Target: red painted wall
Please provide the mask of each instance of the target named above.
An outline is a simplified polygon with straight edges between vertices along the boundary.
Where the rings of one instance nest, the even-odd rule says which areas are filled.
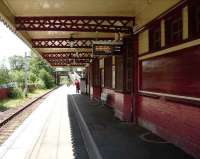
[[[182,50],[179,51],[171,54],[167,54],[163,56],[158,56],[158,57],[142,61],[141,66],[141,89],[147,91],[160,92],[165,93],[169,93],[179,95],[196,97],[200,97],[200,73],[198,73],[198,69],[200,68],[200,56],[199,49],[200,51],[200,46],[196,46],[198,47],[194,47]]]
[[[137,105],[138,105],[137,111],[138,119],[139,124],[175,144],[183,149],[187,152],[191,154],[192,154],[198,158],[200,158],[200,129],[199,131],[200,125],[200,108],[182,104],[165,101],[161,99],[154,99],[152,98],[139,96]]]
[[[0,100],[5,99],[8,97],[10,90],[7,88],[0,88]]]
[[[199,158],[200,158],[200,106],[189,104],[184,104],[177,101],[175,102],[169,101],[164,97],[158,97],[157,99],[149,97],[141,96],[137,96],[137,111],[138,123],[143,126],[185,150],[187,152]],[[145,91],[149,91],[187,96],[200,97],[200,75],[198,72],[200,65],[200,56],[199,52],[200,46],[198,46],[169,54],[150,59],[142,62],[140,70],[140,82],[140,88]]]
[[[107,105],[111,106],[114,110],[116,118],[117,116],[120,120],[127,121],[131,121],[132,104],[131,97],[129,94],[119,93],[121,92],[114,92],[116,91],[109,89],[105,88],[104,87],[103,92],[108,93],[108,98]]]
[[[100,99],[101,94],[101,90],[100,86],[93,86],[91,89],[91,96],[95,98]]]

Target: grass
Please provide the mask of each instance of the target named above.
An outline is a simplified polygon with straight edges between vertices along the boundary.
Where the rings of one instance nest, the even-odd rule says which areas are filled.
[[[48,89],[38,89],[33,92],[28,94],[29,95],[25,98],[13,99],[6,99],[2,101],[0,101],[0,110],[1,112],[11,108],[14,108],[24,104],[29,100],[34,98],[38,97],[48,91],[50,90]]]

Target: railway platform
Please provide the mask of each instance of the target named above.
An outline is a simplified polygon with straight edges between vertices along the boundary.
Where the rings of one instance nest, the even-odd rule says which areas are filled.
[[[75,94],[75,90],[73,86],[72,87],[62,86],[50,94],[38,107],[8,139],[0,148],[0,159],[65,159],[63,158],[72,159],[122,159],[161,159],[193,159],[190,156],[178,148],[169,143],[163,141],[153,142],[149,142],[148,139],[143,139],[143,135],[151,132],[148,131],[131,123],[121,122],[113,116],[112,109],[106,106],[103,106],[100,102],[92,101],[88,96],[77,94]]]
[[[87,153],[84,148],[81,136],[75,120],[71,120],[73,117],[72,111],[68,111],[67,93],[73,93],[73,89],[67,90],[70,89],[64,86],[52,92],[24,122],[16,130],[0,147],[0,158],[3,159],[65,159],[63,158],[73,159],[76,157],[82,156],[82,159],[87,158]],[[79,149],[73,147],[76,145],[79,145]],[[74,122],[70,124],[70,121]],[[76,129],[76,132],[73,130]]]
[[[89,154],[90,158],[95,159],[158,159],[193,159],[193,158],[177,147],[165,140],[158,137],[147,130],[132,123],[124,122],[121,121],[114,116],[114,113],[112,108],[108,106],[102,105],[102,103],[94,100],[90,100],[88,96],[77,94],[68,96],[69,106],[74,108],[77,114],[80,125],[82,128],[83,134],[88,134],[82,139],[87,143],[89,150]]]

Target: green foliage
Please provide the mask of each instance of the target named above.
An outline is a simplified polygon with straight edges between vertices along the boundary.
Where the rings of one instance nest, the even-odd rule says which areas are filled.
[[[43,80],[42,79],[39,79],[38,83],[37,81],[37,87],[40,89],[46,89],[46,86]]]
[[[65,84],[69,86],[70,85],[73,83],[71,80],[68,76],[61,76],[60,78],[60,82],[61,84]]]
[[[11,98],[23,98],[23,90],[21,88],[17,87],[15,88],[13,88],[10,93],[9,96]]]
[[[39,79],[37,75],[35,73],[31,72],[29,74],[29,83],[37,83],[37,82]]]
[[[21,98],[23,95],[24,83],[25,78],[24,75],[25,75],[24,68],[24,57],[15,55],[10,57],[9,58],[10,69],[7,68],[5,64],[4,65],[5,59],[2,63],[0,60],[0,84],[5,84],[11,82],[16,82],[18,86],[18,88],[14,88],[11,92],[10,97],[15,98]],[[32,53],[30,58],[29,59],[28,81],[29,85],[29,91],[34,91],[35,88],[40,88],[44,89],[46,88],[50,88],[54,86],[54,80],[52,74],[54,70],[50,67],[39,57]]]
[[[41,58],[32,53],[31,58],[29,63],[29,67],[30,71],[37,75],[38,75],[41,69],[44,69],[51,74],[53,73],[53,69],[46,64],[42,59],[41,61]]]
[[[3,112],[7,110],[8,108],[5,106],[3,101],[0,101],[0,112]]]
[[[10,77],[8,71],[9,73],[9,71],[4,64],[1,64],[0,69],[0,84],[5,84],[9,82],[10,82]]]
[[[41,80],[43,80],[44,83],[46,88],[48,89],[53,87],[54,86],[54,82],[53,77],[50,75],[51,74],[44,69],[41,69],[39,73],[39,76]]]
[[[21,87],[25,86],[24,85],[24,71],[22,70],[14,70],[10,71],[10,73],[11,81],[16,82],[17,82],[17,84]]]
[[[9,109],[6,107],[1,103],[0,104],[0,111],[3,112]]]
[[[9,62],[11,70],[19,70],[17,71],[23,70],[24,62],[24,57],[15,55],[10,57],[9,58]]]
[[[31,56],[31,58],[29,60],[29,69],[28,76],[29,74],[28,83],[30,84],[34,84],[38,86],[40,88],[49,88],[53,87],[54,84],[52,75],[53,71],[53,69],[47,65],[44,61],[41,60],[41,58],[32,53]],[[21,56],[15,56],[17,55],[10,57],[9,59],[11,71],[10,72],[11,81],[16,82],[17,82],[19,86],[23,88],[24,86],[24,68],[23,70],[24,58]]]

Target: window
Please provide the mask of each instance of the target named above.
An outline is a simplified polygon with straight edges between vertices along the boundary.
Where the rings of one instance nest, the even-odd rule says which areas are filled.
[[[123,82],[124,84],[124,78],[123,71],[124,73],[124,68],[123,64],[124,66],[124,61],[123,56],[116,56],[115,59],[115,74],[116,72],[115,77],[115,89],[119,91],[123,91],[124,86]]]
[[[150,51],[155,51],[160,49],[161,47],[161,28],[160,23],[153,26],[153,27],[149,29],[149,41]]]
[[[104,83],[105,87],[110,88],[112,88],[112,57],[108,57],[104,59],[104,76],[105,74],[104,79]]]
[[[189,31],[190,37],[199,37],[200,35],[200,2],[195,2],[197,3],[190,4],[189,7]]]
[[[166,43],[168,45],[172,45],[177,43],[181,41],[182,39],[182,32],[183,28],[182,19],[182,12],[180,11],[177,13],[175,13],[166,18],[165,23],[165,27]]]

